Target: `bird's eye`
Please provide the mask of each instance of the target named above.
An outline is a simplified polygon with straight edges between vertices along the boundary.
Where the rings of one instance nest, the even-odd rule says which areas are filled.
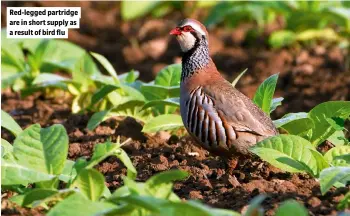
[[[183,29],[183,31],[188,32],[192,31],[192,27],[190,26],[184,26]]]

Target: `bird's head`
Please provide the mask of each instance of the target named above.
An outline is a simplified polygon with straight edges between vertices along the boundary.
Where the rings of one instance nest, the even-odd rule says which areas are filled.
[[[177,27],[170,31],[170,35],[175,35],[180,45],[182,52],[186,52],[192,49],[202,40],[208,40],[208,33],[204,25],[202,24],[198,21],[194,19],[188,19],[190,18],[182,20],[179,25]]]

